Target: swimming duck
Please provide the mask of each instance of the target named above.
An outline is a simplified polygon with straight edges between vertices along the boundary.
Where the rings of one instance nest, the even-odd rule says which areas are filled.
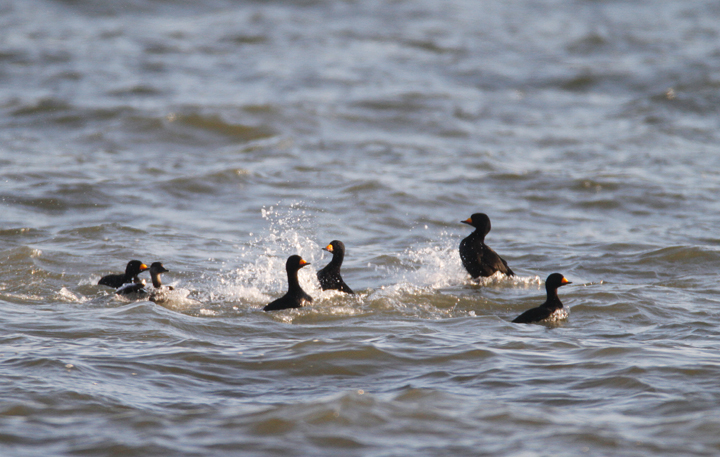
[[[322,249],[333,254],[331,262],[317,273],[317,276],[321,286],[322,290],[338,290],[350,294],[355,294],[352,290],[343,280],[340,273],[340,269],[344,258],[345,250],[345,246],[341,241],[333,240],[328,246]]]
[[[149,295],[149,300],[155,302],[165,301],[168,297],[168,292],[175,289],[171,286],[163,286],[161,280],[160,274],[163,273],[170,272],[163,265],[161,262],[153,262],[150,267],[150,274],[154,290]]]
[[[311,303],[312,299],[301,287],[298,280],[298,271],[305,266],[310,264],[297,255],[291,255],[286,262],[286,269],[289,287],[287,293],[283,296],[270,303],[263,308],[264,311],[270,311],[287,309],[292,308],[300,308],[306,303]]]
[[[559,313],[567,314],[563,309],[563,305],[557,294],[557,288],[571,283],[561,273],[554,273],[549,275],[545,283],[547,295],[546,302],[539,306],[526,311],[512,321],[514,323],[533,323],[556,317],[563,317]]]
[[[125,274],[112,274],[104,276],[98,281],[98,285],[104,285],[118,289],[125,284],[132,283],[136,283],[140,281],[137,277],[140,273],[148,269],[147,265],[138,260],[132,260],[127,264]]]
[[[469,219],[460,222],[473,226],[476,230],[467,237],[461,241],[459,248],[460,257],[464,266],[470,275],[474,278],[491,276],[498,271],[508,276],[515,276],[514,272],[508,266],[506,261],[500,257],[497,253],[484,243],[485,236],[489,233],[491,226],[490,219],[486,214],[480,213],[475,213]]]
[[[144,280],[139,281],[132,283],[125,284],[116,290],[116,294],[121,295],[127,295],[136,294],[140,297],[149,297],[150,301],[155,301],[154,298],[159,298],[164,289],[173,290],[172,286],[163,287],[159,274],[170,271],[165,268],[161,262],[155,262],[150,265],[149,271],[154,289],[152,292],[145,289],[146,284]]]

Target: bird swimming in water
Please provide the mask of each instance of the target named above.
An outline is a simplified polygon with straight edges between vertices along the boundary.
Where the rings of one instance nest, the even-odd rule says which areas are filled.
[[[311,303],[312,299],[301,287],[298,280],[298,271],[305,266],[310,264],[297,255],[291,255],[286,262],[286,269],[289,287],[287,293],[283,296],[270,303],[263,308],[264,311],[270,311],[287,309],[292,308],[300,308],[306,303]]]
[[[328,246],[322,249],[333,254],[331,262],[318,272],[317,276],[321,286],[322,290],[338,290],[350,294],[355,294],[352,290],[343,280],[340,273],[340,269],[344,258],[345,250],[345,246],[341,241],[333,240]]]
[[[165,301],[168,297],[168,292],[175,289],[171,286],[163,286],[161,280],[160,274],[163,273],[170,272],[163,265],[161,262],[153,262],[150,267],[150,274],[154,290],[149,295],[149,300],[155,302]]]
[[[153,285],[154,289],[160,289],[163,287],[161,279],[159,274],[169,272],[163,265],[161,262],[155,262],[150,265],[149,271]],[[166,286],[171,290],[174,289],[170,286]]]
[[[461,241],[459,248],[460,257],[464,266],[470,275],[474,278],[491,276],[498,271],[508,276],[515,276],[514,272],[508,266],[506,261],[500,257],[497,253],[484,243],[485,236],[489,233],[491,226],[490,219],[486,214],[480,213],[475,213],[469,219],[460,222],[473,226],[476,230],[467,237]]]
[[[163,287],[160,275],[162,273],[169,272],[169,270],[165,269],[161,262],[153,262],[150,267],[149,270],[154,290],[151,292],[144,288],[146,285],[144,280],[138,282],[125,284],[116,290],[116,294],[121,295],[126,295],[137,294],[139,299],[140,298],[148,296],[151,301],[157,301],[152,298],[159,298],[163,291]],[[167,286],[166,290],[173,290],[172,286]]]
[[[546,302],[539,306],[526,311],[512,321],[514,323],[532,323],[542,321],[552,317],[562,311],[566,316],[566,312],[563,309],[563,305],[557,294],[557,288],[571,283],[561,273],[554,273],[549,275],[545,283],[547,295]],[[558,318],[563,316],[557,315]]]
[[[125,284],[132,283],[137,283],[140,281],[137,277],[140,273],[148,269],[147,265],[138,260],[132,260],[127,264],[125,274],[113,274],[104,276],[98,281],[98,285],[104,285],[118,289]]]

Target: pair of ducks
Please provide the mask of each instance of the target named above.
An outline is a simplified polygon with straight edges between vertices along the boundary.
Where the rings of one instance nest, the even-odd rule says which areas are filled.
[[[475,213],[469,219],[460,222],[473,226],[476,230],[460,243],[459,250],[462,263],[470,275],[475,279],[482,276],[487,277],[499,272],[511,277],[516,275],[497,253],[484,243],[485,236],[489,233],[491,226],[489,217],[482,213]],[[557,294],[557,288],[571,283],[561,273],[553,273],[545,280],[547,300],[538,307],[526,311],[511,322],[518,323],[533,323],[555,318],[564,314],[563,305]],[[288,257],[286,265],[289,286],[288,291],[284,296],[272,302],[262,309],[270,311],[301,307],[306,303],[311,303],[312,299],[300,286],[297,275],[299,270],[309,264],[298,255]],[[345,251],[343,242],[335,240],[324,249],[333,253],[333,259],[326,267],[319,271],[317,275],[323,290],[334,289],[349,293],[353,293],[340,277],[340,270]]]
[[[132,260],[127,264],[125,274],[112,274],[104,276],[98,282],[99,285],[105,285],[116,289],[115,293],[119,295],[135,295],[139,297],[147,297],[152,301],[157,301],[162,298],[163,286],[160,277],[161,273],[169,272],[160,261],[152,263],[150,267],[138,260]],[[148,269],[154,289],[150,292],[145,288],[146,286],[144,279],[139,279],[138,275]],[[173,290],[172,286],[167,286],[167,290]]]
[[[294,308],[300,308],[306,303],[311,303],[313,299],[301,287],[298,280],[298,271],[309,263],[297,255],[291,255],[286,262],[286,269],[289,287],[287,293],[283,296],[267,305],[262,309],[265,311],[271,311]],[[323,290],[336,290],[350,294],[354,294],[351,288],[345,283],[340,274],[340,268],[344,259],[345,247],[341,241],[333,240],[328,246],[322,249],[334,254],[329,264],[316,273],[322,289]]]
[[[489,233],[491,226],[489,217],[483,213],[475,213],[469,219],[460,222],[470,225],[475,228],[474,232],[461,241],[459,248],[460,255],[463,265],[473,278],[488,277],[498,272],[502,273],[510,277],[516,276],[505,260],[484,243],[485,236]],[[557,288],[571,283],[561,273],[552,273],[546,280],[546,302],[523,313],[511,322],[518,323],[533,323],[567,315],[557,294]]]

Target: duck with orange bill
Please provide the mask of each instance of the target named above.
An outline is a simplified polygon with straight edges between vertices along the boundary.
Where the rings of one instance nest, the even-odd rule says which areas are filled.
[[[497,272],[510,276],[515,275],[503,258],[498,255],[495,251],[485,244],[485,238],[491,229],[491,225],[489,217],[483,213],[475,213],[469,219],[460,222],[470,225],[475,228],[475,231],[461,241],[459,251],[462,262],[469,274],[474,278],[491,276]]]
[[[350,294],[354,294],[351,288],[346,284],[341,276],[340,271],[343,261],[345,253],[345,246],[341,241],[333,240],[328,246],[323,249],[333,254],[331,262],[317,273],[318,279],[323,290],[338,290]]]
[[[298,276],[298,271],[309,263],[304,260],[298,255],[291,255],[286,262],[286,270],[288,281],[288,292],[283,296],[270,303],[263,308],[264,311],[271,311],[295,308],[299,308],[308,303],[312,303],[313,299],[303,290],[299,283]]]
[[[161,262],[153,262],[150,267],[149,270],[153,287],[152,291],[146,290],[146,285],[144,280],[134,283],[129,283],[125,284],[116,290],[116,294],[121,295],[131,295],[135,294],[139,298],[143,298],[148,297],[149,300],[154,301],[164,297],[164,292],[173,290],[173,286],[163,286],[160,275],[170,271],[165,268]]]
[[[571,283],[561,273],[554,273],[549,275],[545,283],[547,298],[544,304],[526,311],[512,321],[514,323],[532,323],[544,321],[554,321],[567,317],[567,311],[563,309],[563,305],[558,296],[557,289],[560,287]]]
[[[103,285],[115,288],[115,289],[119,288],[125,284],[132,283],[141,283],[137,276],[143,271],[148,270],[148,266],[138,260],[131,260],[127,265],[124,274],[112,274],[104,276],[98,281],[98,285]]]

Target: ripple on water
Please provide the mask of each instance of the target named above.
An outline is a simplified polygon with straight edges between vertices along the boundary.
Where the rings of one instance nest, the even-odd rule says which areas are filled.
[[[162,189],[170,195],[176,198],[192,198],[194,194],[219,195],[226,195],[230,189],[237,191],[250,183],[252,178],[251,174],[248,170],[239,168],[232,168],[213,172],[194,175],[189,175],[172,179],[158,183],[158,187]]]
[[[231,122],[224,119],[220,116],[211,114],[187,113],[176,113],[171,121],[176,122],[186,128],[197,129],[206,132],[231,138],[237,141],[251,141],[268,138],[276,135],[273,129],[268,126],[250,126]]]
[[[0,179],[5,180],[0,274],[2,393],[0,424],[3,443],[20,455],[76,455],[333,455],[559,455],[716,455],[718,450],[718,353],[717,219],[718,163],[717,4],[703,0],[679,2],[527,2],[417,1],[333,2],[147,2],[6,0],[0,7],[5,36],[0,56],[4,98],[0,102]],[[490,242],[519,275],[470,281],[456,251],[467,231],[457,221],[476,211],[486,211],[497,223]],[[163,304],[117,297],[112,289],[96,285],[101,273],[120,272],[130,258],[165,261],[174,290]],[[557,326],[511,324],[510,319],[545,300],[544,279],[558,270],[575,283],[560,292],[572,315]],[[304,309],[265,314],[260,308],[286,291],[284,261],[296,253],[313,263],[299,273],[302,285],[316,300]],[[343,271],[356,296],[320,291],[314,274],[330,259],[320,248],[339,238],[349,247]]]

